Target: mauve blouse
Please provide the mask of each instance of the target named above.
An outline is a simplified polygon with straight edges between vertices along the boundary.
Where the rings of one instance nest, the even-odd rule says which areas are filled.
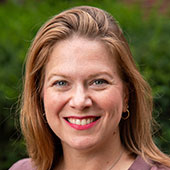
[[[135,160],[128,170],[170,170],[170,168],[164,167],[160,165],[154,164],[156,165],[150,165],[143,160],[140,156],[137,156]],[[20,160],[13,165],[13,166],[8,169],[10,170],[35,170],[37,169],[33,167],[31,161],[31,159],[30,158],[27,158]]]

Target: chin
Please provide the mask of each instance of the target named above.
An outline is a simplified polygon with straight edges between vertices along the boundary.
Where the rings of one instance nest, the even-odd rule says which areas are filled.
[[[91,149],[95,147],[97,142],[95,139],[92,139],[88,137],[77,137],[76,139],[74,138],[69,142],[65,142],[67,145],[68,146],[73,149],[80,150],[87,150]]]

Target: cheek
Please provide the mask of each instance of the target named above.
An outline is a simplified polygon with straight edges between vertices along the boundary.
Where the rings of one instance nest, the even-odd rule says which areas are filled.
[[[118,89],[115,89],[108,91],[108,93],[104,93],[101,97],[100,95],[100,105],[101,109],[103,109],[105,113],[105,120],[104,120],[106,124],[110,123],[109,127],[113,127],[110,129],[113,129],[118,126],[118,125],[120,121],[123,109],[123,99],[121,91],[117,90]]]
[[[43,98],[44,100],[44,107],[47,118],[51,118],[50,117],[52,118],[56,116],[59,116],[59,113],[62,108],[64,104],[64,99],[60,96],[56,94],[56,93],[49,90],[50,91],[46,90],[45,89]]]
[[[102,107],[103,108],[104,108],[110,112],[111,111],[122,112],[123,108],[123,101],[121,93],[118,91],[112,90],[114,91],[108,91],[108,92],[101,95],[100,98],[100,103]]]

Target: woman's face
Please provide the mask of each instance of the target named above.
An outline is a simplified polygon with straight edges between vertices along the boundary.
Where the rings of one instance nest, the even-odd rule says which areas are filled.
[[[119,124],[122,112],[126,112],[126,104],[127,96],[125,92],[123,84],[118,74],[116,62],[113,57],[109,55],[108,51],[100,41],[94,41],[83,38],[76,37],[62,41],[56,44],[46,67],[44,87],[43,88],[43,97],[46,117],[49,125],[55,134],[60,138],[63,148],[84,149],[105,145],[106,146],[108,141],[120,141],[119,132]]]

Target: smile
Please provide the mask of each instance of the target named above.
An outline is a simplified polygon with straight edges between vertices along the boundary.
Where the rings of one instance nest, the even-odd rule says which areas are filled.
[[[88,129],[92,127],[96,124],[100,117],[90,116],[92,117],[80,117],[82,118],[74,117],[69,117],[65,118],[66,121],[68,125],[75,129],[80,130],[84,130]]]
[[[70,118],[66,119],[69,120],[67,121],[73,124],[80,125],[86,125],[91,123],[97,120],[97,118],[88,118],[84,119],[86,118],[82,119]]]

